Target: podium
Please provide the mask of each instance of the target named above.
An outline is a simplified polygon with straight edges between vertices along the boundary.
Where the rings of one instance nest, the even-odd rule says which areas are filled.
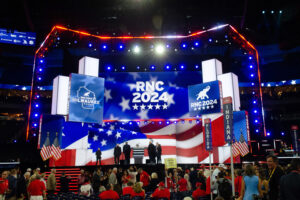
[[[144,148],[139,148],[135,147],[137,148],[133,148],[133,153],[134,163],[137,164],[143,164],[144,150]]]

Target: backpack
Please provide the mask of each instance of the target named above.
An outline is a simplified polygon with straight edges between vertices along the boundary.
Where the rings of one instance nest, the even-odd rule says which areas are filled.
[[[225,178],[224,178],[222,182],[219,182],[218,180],[218,192],[219,196],[223,197],[226,200],[226,199],[230,199],[232,195],[232,187],[230,182]]]

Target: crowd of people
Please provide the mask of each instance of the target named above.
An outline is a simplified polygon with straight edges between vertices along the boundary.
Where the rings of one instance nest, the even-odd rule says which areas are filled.
[[[279,166],[277,156],[269,155],[266,160],[266,164],[248,164],[234,170],[234,182],[231,178],[231,174],[229,166],[222,164],[213,167],[212,172],[204,165],[188,168],[184,168],[180,167],[172,169],[166,169],[162,174],[161,169],[153,167],[146,169],[146,167],[138,168],[134,165],[118,166],[112,168],[98,167],[94,172],[82,169],[79,175],[75,181],[78,185],[78,195],[89,198],[92,197],[99,199],[178,199],[210,199],[211,194],[215,200],[227,200],[231,199],[242,200],[300,200],[300,192],[300,159],[293,159],[291,164],[284,166]],[[22,176],[17,168],[9,171],[3,171],[0,180],[0,200],[9,199],[44,199],[57,193],[64,194],[70,193],[69,186],[71,178],[63,172],[60,177],[60,187],[57,191],[56,170],[52,169],[50,174],[45,181],[45,174],[40,172],[39,168],[33,171],[29,169]],[[235,195],[232,195],[232,188],[233,184],[235,189]]]

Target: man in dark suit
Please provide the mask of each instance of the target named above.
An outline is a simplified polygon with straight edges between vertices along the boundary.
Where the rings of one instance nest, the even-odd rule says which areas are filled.
[[[125,164],[128,165],[130,164],[130,158],[131,148],[129,144],[128,143],[127,141],[123,147],[123,152],[125,156]]]
[[[277,157],[273,155],[269,155],[270,156],[267,156],[268,174],[267,179],[269,183],[269,190],[268,194],[269,196],[269,200],[278,200],[279,196],[279,189],[280,179],[282,175],[284,175],[283,171],[282,170],[278,165],[278,159]]]
[[[298,158],[294,159],[293,159],[291,163],[291,171],[289,174],[282,176],[281,180],[280,181],[280,200],[299,200],[300,198],[300,184],[298,184],[300,181],[300,159]]]
[[[120,144],[117,144],[114,149],[114,158],[115,164],[119,164],[120,162],[121,148],[119,145]]]
[[[161,163],[161,157],[162,151],[161,146],[157,141],[156,146],[156,150],[157,164]]]
[[[99,165],[101,165],[101,157],[102,153],[100,149],[99,147],[98,150],[96,152],[96,167],[99,160]]]
[[[151,164],[155,164],[156,163],[155,160],[156,149],[151,140],[150,140],[148,148],[148,152],[150,161]]]

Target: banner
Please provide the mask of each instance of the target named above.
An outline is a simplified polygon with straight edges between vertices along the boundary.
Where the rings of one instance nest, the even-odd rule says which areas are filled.
[[[208,114],[217,113],[221,112],[222,104],[221,100],[220,102],[221,96],[221,82],[219,81],[212,81],[214,82],[209,82],[201,84],[193,85],[192,85],[188,87],[189,107],[190,116],[195,117],[195,116],[199,116],[204,114]]]
[[[177,168],[177,162],[176,158],[165,158],[164,161],[165,165],[165,169],[176,168]]]
[[[112,73],[101,74],[99,75],[105,78],[104,107],[104,120],[125,120],[148,119],[170,119],[187,117],[189,111],[188,104],[188,86],[202,82],[202,76],[201,72],[191,72],[184,71],[180,72],[146,72]]]
[[[102,123],[103,117],[103,113],[104,83],[104,79],[96,77],[77,74],[72,73],[70,76],[70,87],[69,108],[68,121],[80,122],[95,123]]]
[[[211,123],[211,119],[207,118],[206,120],[205,118],[204,124],[205,128],[204,126],[205,130],[205,148],[207,151],[211,151],[212,149],[212,134]]]
[[[234,111],[233,114],[233,136],[236,141],[240,141],[241,134],[243,137],[246,143],[250,140],[249,125],[248,119],[248,115],[247,111]]]
[[[232,98],[230,97],[225,97],[223,100],[223,108],[224,122],[224,126],[225,142],[230,143],[232,142],[233,128],[233,115]]]

